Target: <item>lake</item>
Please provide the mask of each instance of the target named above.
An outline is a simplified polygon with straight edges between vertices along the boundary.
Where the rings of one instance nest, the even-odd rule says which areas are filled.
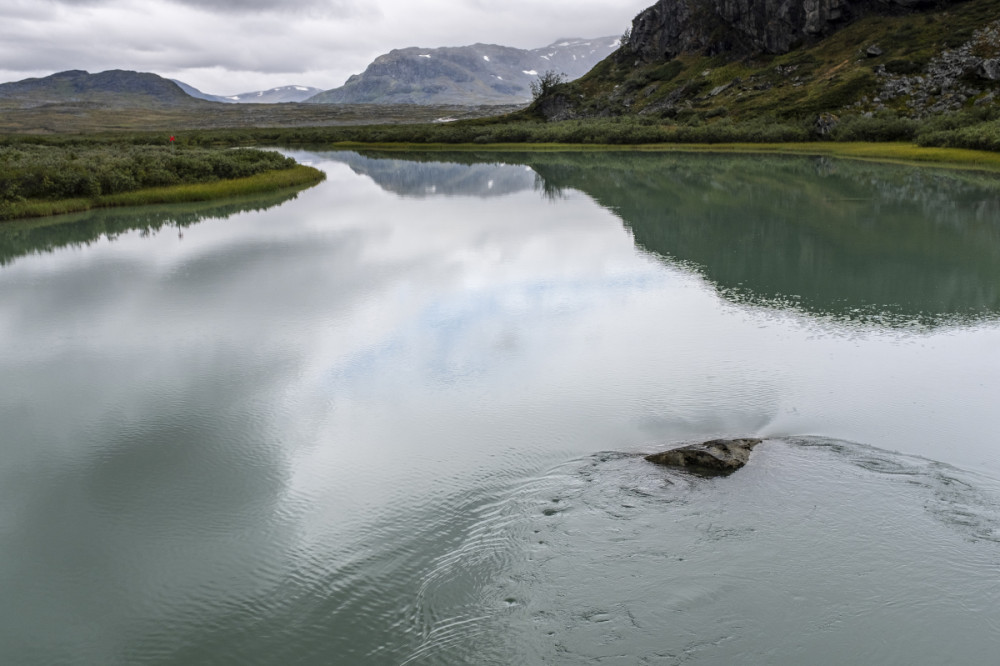
[[[329,174],[314,189],[230,202],[102,211],[0,226],[0,660],[4,664],[982,664],[995,662],[1000,623],[1000,179],[990,175],[808,157],[620,152],[295,152],[291,155]],[[639,455],[710,437],[765,437],[745,469],[711,480],[651,465]]]

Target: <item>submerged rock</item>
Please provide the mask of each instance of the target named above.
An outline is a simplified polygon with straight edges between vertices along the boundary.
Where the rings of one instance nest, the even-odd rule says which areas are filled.
[[[704,474],[727,475],[747,464],[752,449],[763,440],[752,438],[743,438],[741,439],[717,439],[698,444],[694,444],[646,456],[645,459],[656,464],[687,469]]]

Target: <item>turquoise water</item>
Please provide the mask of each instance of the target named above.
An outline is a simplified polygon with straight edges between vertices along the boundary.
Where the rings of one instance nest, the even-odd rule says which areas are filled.
[[[293,153],[329,173],[325,183],[297,194],[223,204],[96,212],[49,224],[0,225],[0,619],[0,662],[21,664],[175,664],[991,663],[1000,634],[1000,450],[995,406],[1000,387],[1000,189],[992,177],[807,158],[611,154],[401,154]],[[650,466],[637,456],[691,440],[740,435],[765,437],[746,468],[726,479],[705,480]]]

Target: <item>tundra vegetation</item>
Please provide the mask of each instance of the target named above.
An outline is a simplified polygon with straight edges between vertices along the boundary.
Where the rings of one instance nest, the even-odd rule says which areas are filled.
[[[324,176],[318,170],[298,165],[295,161],[276,152],[254,149],[223,149],[164,145],[162,136],[157,145],[138,143],[106,142],[96,137],[83,141],[50,143],[14,141],[0,146],[0,220],[53,214],[99,207],[202,200],[263,192],[318,182]]]

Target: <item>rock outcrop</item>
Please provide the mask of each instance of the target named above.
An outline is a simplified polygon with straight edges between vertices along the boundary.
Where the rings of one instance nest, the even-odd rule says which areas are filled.
[[[974,32],[972,38],[957,48],[944,50],[930,61],[919,73],[908,74],[889,70],[890,65],[896,70],[907,61],[898,61],[874,68],[880,83],[879,94],[871,99],[863,98],[854,104],[854,108],[877,112],[886,109],[886,104],[897,98],[903,98],[910,115],[921,117],[961,109],[970,98],[977,104],[991,103],[996,95],[983,86],[1000,80],[1000,58],[988,56],[1000,53],[1000,19]]]
[[[645,459],[656,464],[686,469],[700,474],[719,475],[728,475],[744,466],[748,462],[751,450],[763,440],[743,437],[742,439],[719,439],[686,446],[646,456]]]
[[[668,60],[682,53],[700,53],[708,55],[724,53],[739,57],[762,53],[781,54],[803,44],[814,42],[831,34],[846,24],[867,14],[896,14],[923,8],[952,4],[955,0],[659,0],[656,4],[637,15],[633,22],[628,41],[623,44],[621,54],[647,62]]]

